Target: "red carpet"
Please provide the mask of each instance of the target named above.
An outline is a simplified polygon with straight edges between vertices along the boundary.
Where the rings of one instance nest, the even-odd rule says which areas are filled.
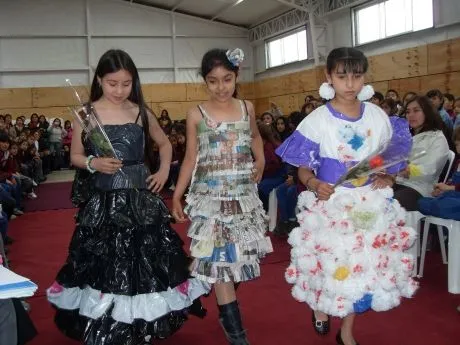
[[[357,318],[355,333],[361,345],[453,345],[459,343],[460,331],[460,317],[454,309],[460,302],[460,296],[450,295],[447,291],[447,267],[442,264],[440,254],[436,252],[430,252],[427,256],[427,263],[420,290],[414,299],[404,301],[401,307],[384,313],[369,312]],[[324,338],[318,337],[312,329],[310,309],[304,304],[298,303],[291,297],[289,285],[284,281],[284,270],[287,265],[289,256],[289,247],[284,241],[273,239],[276,252],[265,260],[262,269],[263,275],[259,280],[241,285],[238,295],[251,345],[268,345],[335,344],[334,339],[340,320],[334,319],[332,333]],[[26,275],[39,284],[39,291],[30,301],[32,308],[31,315],[39,332],[38,336],[31,345],[66,345],[79,344],[62,336],[53,324],[53,311],[46,301],[44,291],[53,281],[56,273],[66,256],[67,246],[73,230],[73,216],[76,210],[59,210],[38,212],[26,214],[11,222],[10,235],[16,240],[11,249],[12,268],[18,273]],[[215,345],[226,344],[218,323],[214,297],[203,300],[209,312],[207,317],[203,320],[191,318],[179,332],[169,339],[154,344],[174,345]],[[181,225],[176,227],[183,238],[186,232],[185,226]]]
[[[48,210],[67,209],[74,208],[70,200],[70,196],[72,184],[72,182],[61,182],[59,183],[50,183],[42,184],[38,187],[36,191],[38,198],[36,199],[27,199],[25,203],[25,211],[29,212],[41,211]]]

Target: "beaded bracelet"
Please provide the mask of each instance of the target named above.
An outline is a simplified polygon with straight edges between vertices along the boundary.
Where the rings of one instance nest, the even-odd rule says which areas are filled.
[[[92,174],[96,172],[96,169],[92,168],[91,166],[91,162],[95,157],[93,155],[89,155],[91,156],[88,156],[85,162],[86,168],[91,174]]]
[[[308,184],[311,179],[312,181],[312,179],[317,177],[313,175],[306,179],[305,184],[306,188],[311,191],[314,192],[315,192]]]

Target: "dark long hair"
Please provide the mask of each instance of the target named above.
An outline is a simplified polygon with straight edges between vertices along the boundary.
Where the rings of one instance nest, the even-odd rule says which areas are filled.
[[[418,133],[429,131],[444,130],[444,124],[439,114],[434,110],[431,102],[429,98],[425,96],[415,96],[408,101],[404,109],[403,115],[405,116],[407,109],[408,105],[415,102],[419,105],[423,112],[425,117],[425,120],[422,127]]]
[[[101,98],[103,94],[102,87],[99,85],[98,78],[102,78],[109,73],[114,73],[120,70],[126,70],[132,77],[132,89],[130,94],[127,99],[139,106],[139,113],[142,123],[144,134],[144,153],[145,161],[150,170],[153,171],[156,169],[156,160],[153,149],[153,143],[149,131],[149,124],[148,111],[152,112],[145,103],[141,87],[138,71],[133,61],[129,55],[122,50],[116,50],[112,49],[104,53],[101,57],[98,63],[92,83],[90,95],[91,102],[95,102]],[[152,116],[153,121],[155,121],[156,116]]]
[[[239,74],[239,67],[232,64],[227,57],[227,50],[221,49],[212,49],[205,53],[202,59],[200,73],[200,74],[204,80],[208,74],[216,67],[222,67],[229,71],[234,72],[237,78]],[[238,85],[235,83],[235,90],[232,97],[237,97],[238,95],[237,89]]]

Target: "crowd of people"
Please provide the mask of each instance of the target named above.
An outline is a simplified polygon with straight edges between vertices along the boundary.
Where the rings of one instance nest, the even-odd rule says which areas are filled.
[[[47,179],[47,175],[52,171],[70,167],[70,145],[72,137],[72,127],[71,122],[67,120],[63,126],[61,119],[57,118],[50,121],[44,116],[33,113],[27,120],[25,116],[20,116],[15,119],[9,114],[0,115],[0,188],[1,224],[0,228],[4,244],[9,245],[13,241],[7,234],[8,222],[24,213],[24,199],[37,199],[36,187]]]

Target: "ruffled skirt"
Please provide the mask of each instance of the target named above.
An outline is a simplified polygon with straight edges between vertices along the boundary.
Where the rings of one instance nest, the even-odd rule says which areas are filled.
[[[66,335],[92,345],[128,345],[141,344],[153,338],[166,338],[180,328],[185,321],[188,313],[203,313],[198,297],[209,292],[209,285],[190,277],[189,268],[190,261],[182,248],[183,242],[169,225],[169,212],[159,197],[146,190],[137,190],[128,189],[95,193],[80,210],[77,219],[77,226],[71,241],[67,261],[58,274],[55,282],[47,291],[48,300],[57,308],[55,322]]]
[[[208,193],[194,193],[192,186],[192,191],[186,198],[187,205],[185,211],[192,221],[188,231],[188,236],[192,239],[191,248],[191,254],[194,258],[192,265],[192,276],[209,283],[238,282],[251,280],[260,276],[259,260],[267,254],[273,251],[271,240],[265,235],[268,226],[267,217],[257,194],[255,186],[252,184],[250,188],[246,188],[246,193],[242,196],[231,198],[226,198]]]
[[[367,186],[354,189],[338,188],[328,201],[318,201],[312,192],[303,192],[299,197],[298,206],[301,211],[298,215],[300,226],[292,231],[289,237],[289,242],[292,246],[291,255],[291,263],[285,274],[286,280],[293,285],[292,294],[296,300],[307,303],[313,310],[320,310],[330,315],[342,317],[354,312],[363,312],[369,309],[384,311],[399,305],[402,297],[412,297],[419,285],[411,277],[415,259],[405,251],[415,242],[416,234],[413,229],[405,226],[405,212],[396,200],[392,199],[393,193],[390,188],[375,191]]]

